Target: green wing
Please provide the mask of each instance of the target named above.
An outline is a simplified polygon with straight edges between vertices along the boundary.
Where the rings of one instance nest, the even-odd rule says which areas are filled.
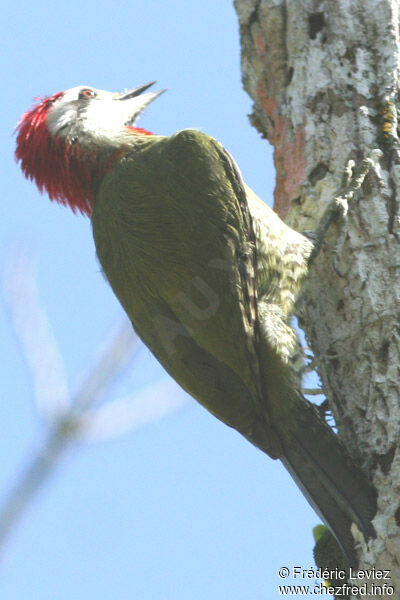
[[[231,158],[215,140],[197,131],[186,130],[167,138],[154,138],[125,158],[106,178],[97,198],[93,216],[93,227],[98,256],[109,281],[133,323],[135,330],[173,377],[190,393],[218,417],[274,456],[279,456],[279,440],[271,428],[260,390],[261,383],[255,341],[256,304],[255,241],[243,183]]]

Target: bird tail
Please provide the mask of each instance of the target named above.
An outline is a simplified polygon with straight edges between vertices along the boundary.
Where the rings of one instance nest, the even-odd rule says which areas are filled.
[[[291,422],[296,424],[280,434],[284,454],[279,458],[314,509],[333,533],[350,565],[355,567],[357,562],[354,547],[354,541],[351,531],[351,526],[354,522],[367,539],[376,535],[371,521],[376,513],[376,492],[361,470],[353,461],[339,438],[321,418],[314,406],[299,394],[290,398]]]

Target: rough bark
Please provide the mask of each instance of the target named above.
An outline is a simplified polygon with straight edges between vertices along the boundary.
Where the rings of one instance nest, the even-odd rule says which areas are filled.
[[[326,204],[339,187],[344,169],[350,158],[358,163],[375,147],[383,151],[379,170],[370,173],[350,208],[347,221],[331,228],[325,247],[313,267],[301,307],[301,322],[317,359],[318,369],[340,436],[353,456],[372,480],[379,493],[378,513],[374,523],[378,538],[359,545],[360,568],[390,569],[396,597],[400,597],[400,401],[400,347],[399,306],[400,292],[399,147],[396,112],[399,68],[398,0],[235,0],[241,31],[243,83],[254,102],[251,123],[273,144],[276,172],[275,209],[287,222],[300,231],[313,229]],[[333,267],[333,251],[338,239],[343,241],[338,259],[339,274]]]

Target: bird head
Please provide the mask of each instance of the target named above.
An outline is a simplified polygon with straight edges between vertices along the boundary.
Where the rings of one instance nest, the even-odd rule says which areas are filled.
[[[148,131],[135,126],[137,119],[149,103],[156,99],[164,90],[153,92],[146,92],[154,82],[120,93],[114,93],[85,86],[78,86],[39,100],[31,109],[23,114],[17,126],[17,146],[15,155],[26,177],[35,181],[40,191],[47,191],[51,199],[70,206],[74,212],[79,211],[90,216],[93,206],[93,195],[96,183],[107,171],[121,154],[122,149],[129,146],[137,136],[152,135]]]

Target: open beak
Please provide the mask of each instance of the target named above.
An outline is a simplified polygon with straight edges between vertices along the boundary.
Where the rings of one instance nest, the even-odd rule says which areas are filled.
[[[156,83],[155,81],[145,84],[141,85],[134,88],[125,92],[121,93],[117,99],[120,100],[125,100],[133,98],[140,95],[150,87]],[[160,91],[158,94],[159,95]]]
[[[126,124],[133,124],[145,107],[167,90],[165,89],[155,92],[148,92],[143,94],[148,88],[154,85],[155,81],[141,85],[118,95],[115,99],[121,101],[128,101],[127,103],[132,105],[133,110],[131,116]]]

